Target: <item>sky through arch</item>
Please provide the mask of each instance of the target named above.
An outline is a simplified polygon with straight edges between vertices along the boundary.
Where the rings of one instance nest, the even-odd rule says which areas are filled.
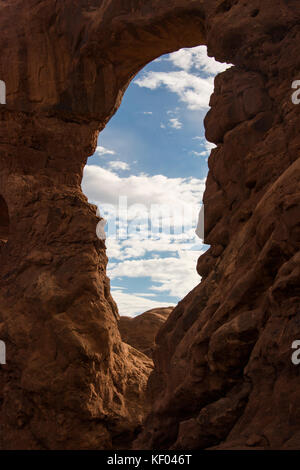
[[[231,65],[221,64],[208,57],[205,45],[190,49],[185,49],[163,56],[147,65],[134,79],[126,92],[119,110],[99,136],[97,149],[85,168],[82,187],[90,202],[98,204],[101,215],[108,219],[106,244],[109,259],[108,274],[111,279],[112,294],[118,304],[121,315],[134,316],[152,308],[174,305],[201,281],[196,271],[197,258],[208,248],[194,234],[208,170],[207,162],[210,150],[215,146],[205,140],[203,122],[209,107],[209,99],[213,89],[214,77]]]

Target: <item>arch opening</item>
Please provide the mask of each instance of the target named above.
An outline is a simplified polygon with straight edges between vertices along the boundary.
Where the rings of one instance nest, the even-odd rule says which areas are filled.
[[[208,109],[215,76],[231,65],[218,63],[207,55],[206,46],[197,46],[161,56],[142,69],[130,83],[119,110],[104,130],[100,133],[96,152],[89,160],[84,173],[83,190],[91,202],[98,206],[100,215],[108,221],[106,242],[109,256],[108,274],[112,282],[112,295],[116,299],[121,315],[135,316],[151,309],[173,307],[201,281],[196,269],[198,257],[209,248],[200,239],[197,228],[208,169],[208,158],[213,145],[206,140],[203,122]],[[103,222],[100,222],[98,236],[103,233]]]

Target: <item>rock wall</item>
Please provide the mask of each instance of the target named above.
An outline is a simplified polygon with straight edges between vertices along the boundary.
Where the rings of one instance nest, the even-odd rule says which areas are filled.
[[[129,82],[143,66],[161,54],[205,43],[216,60],[231,62],[235,66],[218,77],[206,122],[207,138],[217,144],[209,160],[210,169],[205,196],[206,218],[206,242],[212,246],[197,264],[204,281],[179,304],[159,333],[154,370],[147,385],[152,409],[135,444],[135,448],[198,448],[209,447],[300,448],[299,369],[291,363],[291,343],[300,338],[299,281],[299,108],[291,102],[291,82],[300,78],[300,8],[298,0],[270,0],[245,2],[241,0],[105,0],[64,0],[0,0],[0,77],[7,85],[7,105],[0,105],[0,166],[1,230],[0,338],[7,343],[7,365],[0,368],[0,449],[104,449],[129,447],[146,413],[145,388],[152,361],[122,341],[118,327],[119,318],[105,272],[106,263],[105,246],[96,238],[96,213],[81,192],[82,171],[88,156],[94,152],[97,135],[118,107]]]
[[[85,126],[74,123],[61,123],[55,118],[28,118],[23,115],[12,115],[7,110],[2,114],[1,129],[1,182],[2,194],[9,208],[10,222],[8,242],[1,247],[1,278],[0,337],[7,345],[7,365],[1,368],[0,396],[1,410],[1,447],[6,448],[108,448],[118,444],[123,435],[126,440],[141,423],[145,412],[144,391],[153,362],[121,341],[118,326],[119,317],[116,306],[110,294],[109,281],[105,275],[106,257],[104,243],[94,235],[97,223],[96,208],[88,204],[80,189],[83,155],[92,152],[89,148],[83,149],[82,143],[87,137],[91,140],[91,130]]]

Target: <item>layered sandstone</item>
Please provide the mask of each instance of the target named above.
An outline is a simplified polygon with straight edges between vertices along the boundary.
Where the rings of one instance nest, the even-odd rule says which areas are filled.
[[[1,274],[0,297],[0,337],[7,345],[7,364],[0,369],[0,449],[104,449],[129,447],[145,415],[145,403],[151,402],[152,409],[134,446],[138,448],[300,448],[299,369],[291,363],[291,343],[300,337],[299,304],[299,146],[300,107],[291,103],[291,83],[300,77],[300,6],[298,0],[251,0],[171,0],[165,3],[158,0],[83,0],[58,2],[54,0],[0,0],[0,79],[7,83],[7,105],[0,105],[0,258]],[[167,52],[206,43],[210,55],[235,65],[217,78],[206,125],[208,139],[218,144],[209,160],[209,172],[205,196],[206,218],[206,242],[212,246],[197,264],[203,280],[173,311],[157,337],[158,348],[154,353],[155,368],[148,383],[148,395],[145,399],[146,381],[152,366],[149,358],[121,340],[118,326],[119,318],[105,272],[107,262],[104,244],[96,238],[96,209],[89,205],[81,190],[82,171],[88,156],[94,152],[97,135],[118,107],[129,82],[145,64]]]

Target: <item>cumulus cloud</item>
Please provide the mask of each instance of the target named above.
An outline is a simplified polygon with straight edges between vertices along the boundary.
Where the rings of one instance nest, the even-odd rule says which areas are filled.
[[[182,124],[178,118],[171,118],[169,121],[169,123],[170,127],[171,127],[178,130],[181,129],[182,129],[183,125]]]
[[[164,175],[155,175],[151,176],[144,174],[122,177],[114,172],[100,167],[96,165],[87,165],[84,170],[84,176],[82,186],[84,192],[92,202],[103,204],[119,204],[119,196],[126,196],[128,200],[128,205],[137,204],[142,204],[148,207],[152,204],[166,205],[177,208],[180,204],[199,207],[201,203],[205,186],[205,179],[191,178],[169,178]]]
[[[112,263],[109,268],[108,273],[111,279],[123,277],[136,278],[145,277],[149,277],[154,284],[152,286],[150,290],[182,298],[200,282],[200,278],[196,271],[196,266],[197,260],[201,253],[198,251],[187,251],[180,253],[178,257],[172,257],[157,259],[127,260],[121,263]]]
[[[95,153],[96,154],[99,156],[108,155],[115,155],[116,153],[115,151],[108,149],[102,146],[97,146]]]
[[[190,110],[197,110],[206,109],[208,106],[210,97],[213,91],[213,77],[205,78],[187,72],[183,70],[179,71],[163,72],[156,72],[152,71],[145,73],[142,77],[135,80],[136,84],[141,87],[145,87],[154,90],[162,86],[166,87],[170,91],[177,94],[180,100],[186,104]]]
[[[195,110],[204,110],[208,108],[210,97],[213,91],[214,76],[230,67],[230,64],[222,64],[207,56],[207,49],[204,45],[199,47],[188,49],[182,49],[169,55],[165,60],[171,62],[173,66],[181,70],[167,71],[169,72],[151,71],[147,72],[139,78],[135,80],[135,84],[141,87],[145,87],[152,90],[162,87],[166,88],[170,91],[177,94],[180,100],[187,105],[188,109]]]
[[[180,108],[178,107],[174,108],[176,109],[168,110],[167,113],[169,115],[177,115],[180,110]]]
[[[138,237],[134,237],[132,236],[124,240],[121,240],[113,238],[108,238],[106,243],[109,255],[111,259],[116,259],[119,261],[144,257],[150,253],[152,254],[152,258],[160,258],[159,253],[168,253],[168,254],[176,257],[178,253],[184,253],[191,250],[197,251],[201,250],[201,246],[199,246],[195,236],[195,226],[186,232],[184,237],[182,234],[175,234],[171,235],[166,233],[159,233],[156,238],[149,238],[147,232]]]
[[[210,153],[212,149],[216,148],[216,145],[206,140],[205,137],[199,136],[197,136],[192,139],[194,140],[199,140],[203,149],[203,146],[205,150],[201,150],[200,152],[195,150],[191,151],[190,153],[198,157],[205,156],[205,157],[209,156]]]
[[[207,156],[207,151],[205,151],[199,152],[194,150],[190,152],[191,154],[198,157],[203,156]]]
[[[199,71],[201,71],[209,75],[215,75],[224,71],[232,65],[230,64],[217,62],[214,58],[209,57],[207,54],[207,46],[198,46],[198,47],[186,49],[182,49],[169,55],[167,59],[169,61],[176,67],[184,70],[189,71],[194,68]]]
[[[110,161],[108,165],[113,170],[123,170],[123,171],[131,169],[128,163],[121,161]]]
[[[134,256],[141,256],[150,251],[170,251],[175,253],[180,247],[172,243],[191,243],[195,238],[194,230],[196,225],[205,187],[205,179],[189,178],[169,178],[163,175],[148,176],[144,174],[122,177],[112,171],[101,168],[97,166],[90,165],[85,168],[82,186],[84,192],[92,203],[97,204],[103,217],[108,220],[108,246],[110,250],[110,240],[117,237],[122,243],[122,254],[116,251],[116,245],[111,245],[116,257],[123,259]],[[133,249],[130,244],[132,240],[137,241]],[[155,245],[153,241],[161,241]]]
[[[200,280],[196,270],[196,262],[203,248],[195,234],[199,210],[205,187],[205,180],[194,178],[169,178],[163,175],[155,175],[151,176],[144,174],[122,177],[113,171],[101,168],[97,166],[89,165],[85,167],[82,187],[89,200],[99,206],[101,214],[111,223],[109,208],[118,213],[117,227],[119,235],[125,228],[125,236],[108,236],[106,242],[109,259],[108,274],[113,280],[146,277],[150,278],[153,285],[149,291],[150,297],[138,294],[134,295],[118,288],[113,294],[119,306],[121,315],[136,314],[155,307],[170,305],[155,298],[161,293],[178,299],[188,293]],[[119,205],[119,196],[126,196],[128,210],[126,214]]]

